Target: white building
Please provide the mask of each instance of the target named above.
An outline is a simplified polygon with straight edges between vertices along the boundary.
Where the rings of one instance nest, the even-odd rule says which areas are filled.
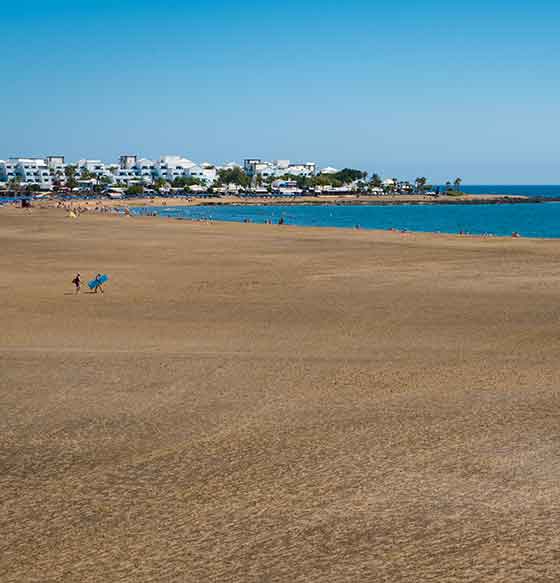
[[[17,180],[22,186],[31,185],[37,185],[43,189],[48,189],[52,187],[53,181],[53,173],[49,168],[45,159],[41,158],[11,158],[6,161],[0,162],[0,180],[4,181]]]
[[[178,178],[183,178],[192,177],[202,180],[208,184],[213,183],[217,176],[217,170],[215,166],[207,162],[198,165],[188,159],[177,156],[164,156],[154,164],[153,171],[153,176],[157,178],[162,178],[171,183]]]
[[[188,169],[188,176],[204,181],[207,184],[212,184],[216,179],[217,175],[217,171],[215,167],[207,163],[206,163],[199,166],[195,165]]]
[[[112,182],[127,185],[144,183],[151,184],[156,179],[162,179],[170,183],[179,178],[193,177],[202,180],[207,184],[213,183],[217,176],[217,170],[215,166],[207,162],[198,165],[188,159],[178,156],[163,156],[158,160],[154,161],[146,158],[140,158],[134,155],[120,155],[119,165],[106,166],[103,174],[111,178]],[[99,161],[89,161],[94,163],[89,165],[87,169],[94,168],[90,171],[95,172],[95,168],[99,166]]]
[[[128,154],[120,156],[118,163],[106,163],[98,159],[81,159],[72,164],[66,164],[64,156],[49,156],[45,158],[11,158],[7,160],[0,160],[0,182],[5,183],[13,179],[18,181],[22,186],[37,184],[44,190],[66,183],[65,171],[70,165],[76,168],[75,176],[82,187],[107,184],[128,186],[141,183],[149,185],[159,178],[171,183],[178,178],[196,178],[208,187],[216,181],[219,169],[241,168],[238,164],[231,162],[222,167],[218,167],[208,162],[197,164],[191,160],[178,156],[163,156],[156,161]],[[286,172],[289,166],[289,161],[275,161],[275,163],[264,163],[263,169],[271,167],[270,176],[280,175]],[[92,179],[83,177],[85,171],[92,175]]]
[[[142,178],[138,176],[137,172],[134,168],[130,169],[122,168],[118,168],[109,170],[107,175],[110,180],[114,183],[123,184],[127,186],[138,183],[142,182]],[[147,181],[145,182],[151,182],[151,176]]]
[[[316,164],[311,162],[303,163],[291,164],[289,160],[273,160],[272,162],[262,161],[261,159],[252,158],[244,160],[244,171],[250,176],[259,175],[266,178],[274,177],[278,177],[286,175],[301,176],[313,176],[316,172]]]
[[[163,178],[169,182],[173,182],[176,178],[188,176],[188,170],[196,164],[188,159],[182,158],[179,156],[162,156],[155,164],[154,173],[155,177]]]
[[[289,164],[285,173],[297,176],[311,176],[315,175],[316,171],[316,164],[311,162],[306,163],[296,164]]]
[[[61,170],[63,171],[65,167],[65,160],[64,156],[48,156],[46,159],[47,166],[51,169],[56,170]]]
[[[153,180],[155,169],[155,164],[152,160],[141,158],[136,160],[132,168],[135,172],[136,176],[140,179],[148,183],[152,182]]]
[[[78,174],[83,171],[86,170],[93,174],[102,175],[106,173],[106,167],[104,163],[99,160],[94,160],[84,159],[77,162]]]
[[[119,160],[119,164],[121,168],[126,169],[130,169],[136,166],[137,162],[137,156],[135,155],[121,155]]]

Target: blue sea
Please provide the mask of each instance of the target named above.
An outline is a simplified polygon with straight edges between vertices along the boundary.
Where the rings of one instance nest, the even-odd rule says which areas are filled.
[[[283,217],[285,224],[301,226],[354,228],[358,226],[365,229],[392,229],[425,232],[466,233],[481,235],[511,236],[514,231],[525,237],[560,238],[560,202],[544,203],[460,205],[409,205],[387,206],[363,205],[358,206],[326,205],[285,205],[263,206],[257,205],[176,207],[168,206],[163,208],[135,209],[135,213],[155,212],[159,215],[181,219],[265,223],[270,220],[275,224]]]
[[[364,205],[356,206],[328,205],[222,206],[206,205],[194,207],[173,207],[170,200],[168,206],[134,210],[138,214],[151,212],[180,219],[201,220],[208,219],[224,221],[264,223],[270,220],[276,224],[281,217],[288,224],[301,226],[353,228],[357,226],[366,229],[393,229],[426,232],[489,234],[500,236],[510,236],[514,231],[526,237],[549,238],[560,238],[560,203],[554,202],[511,204],[451,205],[409,205],[387,206]],[[560,186],[550,185],[464,185],[461,189],[470,194],[520,195],[543,198],[560,197]],[[0,203],[14,200],[0,198]]]

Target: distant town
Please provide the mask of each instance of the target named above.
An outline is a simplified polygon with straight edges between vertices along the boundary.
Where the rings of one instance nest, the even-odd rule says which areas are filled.
[[[352,168],[339,169],[331,167],[318,168],[315,162],[292,163],[288,160],[265,161],[257,158],[246,158],[242,165],[234,162],[218,165],[207,162],[197,163],[177,155],[163,156],[157,160],[142,158],[135,155],[122,155],[117,163],[105,163],[100,160],[84,159],[68,164],[63,156],[49,156],[42,158],[11,158],[0,161],[0,191],[6,195],[45,193],[99,195],[115,198],[138,196],[183,194],[196,195],[225,195],[229,194],[280,195],[292,196],[315,194],[368,194],[373,195],[424,194],[436,197],[440,194],[460,194],[461,178],[456,178],[442,187],[433,187],[425,177],[418,177],[412,182],[391,177],[383,178],[378,174]]]

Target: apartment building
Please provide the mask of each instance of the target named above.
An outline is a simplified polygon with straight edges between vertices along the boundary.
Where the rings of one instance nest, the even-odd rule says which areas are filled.
[[[29,185],[37,185],[41,188],[46,189],[51,188],[53,184],[54,172],[47,164],[46,160],[42,158],[11,158],[5,161],[0,161],[0,180],[5,181],[17,180],[22,186]]]
[[[274,160],[270,162],[255,158],[249,158],[244,160],[244,170],[250,176],[259,175],[265,178],[272,178],[286,175],[301,176],[313,176],[316,172],[316,164],[311,162],[305,163],[297,163],[293,164],[288,160]]]

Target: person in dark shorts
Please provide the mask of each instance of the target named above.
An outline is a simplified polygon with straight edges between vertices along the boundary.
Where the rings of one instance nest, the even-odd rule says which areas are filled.
[[[75,291],[76,294],[80,292],[81,286],[81,278],[80,273],[77,273],[77,275],[75,277],[72,281],[72,282],[75,286],[76,290]]]
[[[95,285],[94,293],[98,293],[98,289],[103,295],[104,291],[102,287],[102,284],[100,280],[101,278],[101,274],[98,273],[96,276],[95,281],[96,279],[96,287]]]

